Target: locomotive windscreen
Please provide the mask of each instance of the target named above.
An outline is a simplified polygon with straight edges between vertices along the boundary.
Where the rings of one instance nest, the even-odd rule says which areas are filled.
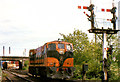
[[[66,47],[68,51],[72,51],[73,50],[71,45],[69,44],[67,44]]]
[[[60,43],[59,45],[58,43],[58,48],[60,49],[64,49],[64,44]]]
[[[48,44],[48,50],[56,50],[56,44],[52,43],[50,44]]]

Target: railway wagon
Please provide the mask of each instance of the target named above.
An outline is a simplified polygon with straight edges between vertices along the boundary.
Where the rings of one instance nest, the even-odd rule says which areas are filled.
[[[29,73],[33,75],[33,76],[36,75],[36,76],[39,75],[42,77],[58,78],[62,79],[65,78],[71,78],[73,75],[73,60],[74,62],[73,53],[73,45],[70,43],[62,41],[50,41],[52,42],[48,42],[46,43],[42,46],[35,49],[31,49],[29,52],[30,61],[29,64]]]
[[[6,61],[8,62],[4,62],[2,63],[3,69],[18,69],[19,67],[19,62],[17,61]]]

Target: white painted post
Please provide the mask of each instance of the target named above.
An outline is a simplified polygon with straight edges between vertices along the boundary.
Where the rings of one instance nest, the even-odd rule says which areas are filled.
[[[104,76],[104,80],[107,80],[107,68],[105,66],[105,62],[107,59],[107,44],[106,40],[107,36],[106,38],[106,33],[103,33],[103,66]]]

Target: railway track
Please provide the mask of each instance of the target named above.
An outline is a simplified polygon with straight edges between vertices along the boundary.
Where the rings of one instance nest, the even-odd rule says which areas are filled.
[[[4,70],[3,69],[3,73],[7,75],[5,77],[6,79],[1,82],[7,82],[5,81],[12,82],[23,82],[21,81],[26,82],[35,82],[29,79],[26,78],[25,79],[26,75],[21,75],[17,73],[12,72]]]
[[[36,76],[35,78],[35,76],[33,77],[32,75],[25,71],[21,70],[3,70],[3,72],[7,74],[6,79],[6,80],[1,81],[4,82],[103,82],[100,80],[96,81],[98,80],[72,80],[68,79],[70,80],[63,79],[59,79],[45,78],[41,78],[40,76]]]
[[[8,82],[15,82],[16,81],[16,82],[20,82],[23,81],[23,82],[39,82],[40,80],[41,82],[78,82],[74,80],[74,81],[73,80],[64,80],[64,79],[41,78],[40,76],[36,77],[35,76],[33,77],[31,74],[28,73],[26,74],[26,73],[19,70],[16,70],[16,71],[15,70],[3,70],[3,72],[7,74],[7,77],[6,78],[8,80]],[[2,82],[6,82],[6,81],[2,81]],[[9,73],[11,73],[9,74]],[[15,77],[13,78],[13,77]],[[14,76],[13,76],[14,75]]]

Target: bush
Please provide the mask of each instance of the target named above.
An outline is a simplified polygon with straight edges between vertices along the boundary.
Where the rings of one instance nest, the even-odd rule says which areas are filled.
[[[27,60],[26,62],[25,60],[24,67],[23,66],[22,70],[28,70],[29,66],[29,60]]]

